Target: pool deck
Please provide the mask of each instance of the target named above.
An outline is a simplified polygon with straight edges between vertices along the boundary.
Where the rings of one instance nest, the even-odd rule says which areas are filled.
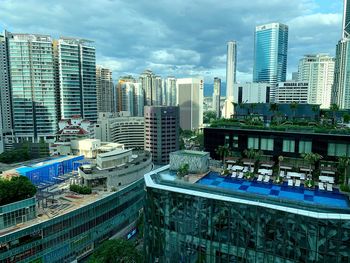
[[[313,189],[304,187],[303,183],[300,187],[287,186],[287,182],[280,184],[275,184],[270,181],[269,183],[259,182],[255,179],[252,180],[240,179],[223,176],[216,172],[212,171],[193,182],[201,185],[205,185],[211,187],[216,187],[239,192],[244,192],[249,193],[288,200],[292,200],[300,202],[331,207],[346,208],[350,208],[348,195],[341,194],[337,188],[332,192],[328,192],[323,190],[319,190],[317,186]]]

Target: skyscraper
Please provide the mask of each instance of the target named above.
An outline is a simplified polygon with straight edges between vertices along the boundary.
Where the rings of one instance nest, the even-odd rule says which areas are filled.
[[[174,77],[167,77],[165,80],[165,93],[166,101],[165,99],[166,104],[164,105],[171,106],[175,106],[176,104],[176,78]],[[164,97],[164,94],[163,95]]]
[[[213,104],[213,109],[216,113],[217,118],[219,118],[221,114],[220,104],[221,88],[221,79],[217,77],[215,77],[214,80],[214,86],[213,97],[213,101],[212,106]]]
[[[1,121],[0,125],[1,129],[6,130],[12,130],[12,110],[11,95],[10,80],[9,65],[8,46],[8,42],[9,34],[6,30],[2,34],[0,33],[0,87],[1,115]]]
[[[234,98],[233,99],[234,89],[234,84],[236,81],[236,70],[237,50],[237,46],[236,41],[229,41],[227,44],[227,55],[226,76],[226,98],[223,109],[222,114],[223,118],[230,118],[234,113],[234,108],[233,104]]]
[[[321,105],[321,108],[330,108],[331,94],[334,77],[334,68],[335,62],[334,58],[324,54],[318,54],[316,55],[306,55],[299,61],[298,76],[298,82],[308,82],[308,96],[307,96],[309,104],[317,104]]]
[[[227,57],[226,76],[226,96],[229,97],[233,97],[233,93],[234,83],[236,83],[236,78],[237,50],[237,46],[236,41],[229,41],[227,44]]]
[[[203,78],[185,78],[181,79],[177,79],[177,103],[180,108],[180,127],[184,130],[192,130],[200,128],[203,124],[203,89],[204,85]]]
[[[169,164],[169,153],[179,150],[179,107],[175,106],[145,106],[145,110],[144,114],[145,120],[145,140],[144,149],[151,152],[153,162],[158,165],[161,164]]]
[[[97,102],[97,106],[98,112],[112,112],[113,110],[113,90],[112,73],[110,69],[101,67],[102,66],[97,66],[96,69],[96,84]]]
[[[146,70],[140,75],[139,82],[140,82],[142,87],[145,92],[145,105],[151,106],[152,105],[161,105],[162,103],[162,80],[160,76],[156,76],[151,70]]]
[[[350,2],[348,0],[344,0],[344,4],[343,19],[342,34],[342,38],[349,38],[350,36]]]
[[[288,39],[288,26],[280,23],[272,23],[268,24],[262,25],[256,27],[255,36],[254,70],[253,75],[253,82],[266,82],[270,84],[275,84],[279,82],[284,82],[286,79],[287,59]]]
[[[336,56],[334,74],[334,82],[332,90],[332,96],[331,103],[337,104],[340,109],[350,109],[350,49],[349,51],[350,45],[350,3],[348,3],[348,0],[344,0],[344,13],[343,18],[342,39],[338,43],[336,47]]]
[[[70,118],[76,115],[80,115],[85,119],[92,121],[97,121],[97,105],[96,82],[96,68],[95,47],[92,46],[92,41],[74,38],[60,38],[57,43],[57,47],[59,74],[59,87],[60,93],[61,115],[62,118]]]
[[[28,141],[37,142],[41,139],[53,139],[57,128],[57,116],[56,93],[55,91],[56,87],[54,69],[54,63],[52,41],[51,37],[46,35],[22,34],[13,34],[9,39],[8,46],[9,68],[11,81],[12,97],[12,109],[14,130],[17,142]]]

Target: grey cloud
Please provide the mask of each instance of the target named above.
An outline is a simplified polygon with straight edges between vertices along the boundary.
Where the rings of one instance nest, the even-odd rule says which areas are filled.
[[[231,0],[222,1],[212,0],[159,0],[151,1],[139,0],[135,1],[107,0],[90,1],[76,0],[45,1],[33,0],[20,1],[2,0],[0,4],[0,26],[14,32],[44,33],[57,37],[61,35],[87,38],[95,41],[98,63],[112,68],[115,78],[125,74],[139,74],[146,68],[152,69],[155,73],[163,76],[174,75],[181,77],[191,75],[203,75],[206,81],[212,81],[213,76],[225,77],[225,64],[226,41],[233,39],[238,41],[238,80],[245,81],[250,80],[253,66],[254,29],[257,24],[277,21],[288,24],[290,29],[289,50],[289,71],[295,70],[298,60],[306,53],[324,52],[334,54],[335,45],[340,35],[340,27],[341,7],[332,5],[332,10],[323,14],[318,14],[319,8],[316,0],[268,0],[243,1]]]

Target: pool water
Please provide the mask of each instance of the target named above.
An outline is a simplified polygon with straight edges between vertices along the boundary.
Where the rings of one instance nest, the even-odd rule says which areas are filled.
[[[285,181],[282,185],[277,185],[270,183],[257,182],[256,179],[250,181],[243,179],[239,179],[228,177],[223,177],[215,172],[210,172],[210,173],[198,181],[197,184],[205,185],[213,187],[217,187],[232,190],[232,191],[245,192],[261,195],[278,198],[300,201],[311,204],[319,204],[324,206],[345,208],[349,208],[349,204],[347,196],[343,195],[337,189],[333,189],[333,192],[321,191],[317,186],[315,190],[304,188],[303,184],[299,187],[289,187]]]

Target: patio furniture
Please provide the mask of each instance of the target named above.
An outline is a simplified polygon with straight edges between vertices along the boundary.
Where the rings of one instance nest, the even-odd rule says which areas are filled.
[[[230,163],[227,167],[228,170],[231,170],[232,169],[232,165]]]
[[[323,182],[319,182],[318,184],[319,190],[325,190],[324,185],[324,183]]]
[[[239,172],[238,174],[238,178],[241,179],[242,179],[244,174],[242,173],[244,172]]]
[[[264,182],[267,183],[269,182],[270,178],[270,176],[269,175],[265,175]]]
[[[233,172],[232,173],[231,177],[234,178],[236,178],[237,175],[235,171]]]
[[[300,180],[296,180],[295,182],[295,186],[298,187],[300,187],[301,181]]]
[[[288,186],[293,186],[293,181],[294,180],[290,179],[288,181]]]
[[[240,171],[241,171],[245,168],[243,167],[238,165],[234,165],[234,167],[233,165],[231,169],[235,171],[239,170]]]
[[[333,188],[332,184],[328,183],[327,184],[327,191],[333,191]]]
[[[261,163],[260,165],[261,167],[272,168],[273,166],[273,164],[269,163]]]
[[[257,180],[258,182],[262,182],[263,178],[263,177],[260,173]]]
[[[244,167],[243,171],[244,173],[249,171],[249,167]]]
[[[272,170],[268,169],[259,169],[258,172],[262,174],[268,175],[272,175]]]
[[[328,182],[332,184],[334,184],[334,177],[324,176],[319,176],[319,180],[322,182]]]
[[[285,172],[284,171],[280,171],[279,176],[283,178],[285,177]]]

